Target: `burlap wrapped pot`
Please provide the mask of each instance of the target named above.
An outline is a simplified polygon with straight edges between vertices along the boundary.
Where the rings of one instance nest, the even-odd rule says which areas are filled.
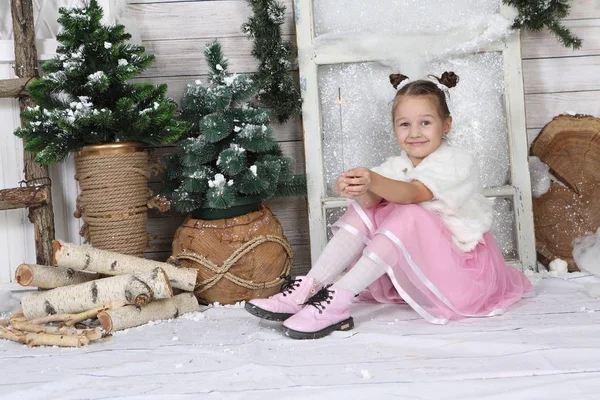
[[[198,269],[198,276],[195,294],[200,302],[206,304],[217,302],[224,304],[233,304],[240,301],[269,296],[278,292],[283,282],[281,276],[289,274],[292,264],[292,251],[280,223],[268,207],[263,206],[258,210],[237,217],[214,220],[205,220],[188,217],[175,233],[170,261],[179,263],[183,266]]]
[[[148,153],[141,143],[122,143],[86,146],[76,156],[76,179],[79,183],[80,189],[75,216],[80,217],[85,221],[80,234],[96,248],[142,257],[148,241],[147,226],[147,202],[150,194],[147,185],[149,174]]]

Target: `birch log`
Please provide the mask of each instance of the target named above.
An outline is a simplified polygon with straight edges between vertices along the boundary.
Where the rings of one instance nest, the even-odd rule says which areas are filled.
[[[191,292],[195,288],[197,276],[197,270],[189,268],[175,266],[171,264],[150,260],[141,259],[137,257],[104,250],[76,245],[57,240],[53,241],[54,257],[54,264],[72,268],[77,270],[95,272],[110,275],[131,274],[151,270],[160,267],[164,270],[167,275],[172,287]]]
[[[194,312],[198,310],[199,304],[193,293],[183,293],[173,297],[152,302],[143,306],[138,306],[130,305],[119,308],[104,311],[98,314],[98,319],[106,332],[116,331],[141,325],[156,320],[176,318],[179,316],[189,312]]]
[[[33,286],[45,289],[51,289],[59,287],[78,284],[94,280],[100,279],[102,275],[95,273],[91,273],[76,271],[70,268],[45,266],[36,264],[21,264],[17,269],[15,273],[15,278],[18,283],[23,286]]]
[[[33,324],[24,320],[23,322],[15,322],[11,324],[14,329],[25,332],[50,334],[59,335],[66,335],[85,336],[91,341],[100,339],[102,336],[100,328],[94,328],[78,329],[66,326],[48,326]]]
[[[89,344],[90,339],[84,335],[59,335],[43,333],[30,333],[4,328],[0,328],[0,338],[7,339],[16,342],[25,344],[30,347],[37,346],[45,346],[80,347]]]
[[[53,322],[61,322],[61,326],[69,327],[88,319],[93,319],[97,318],[97,314],[103,311],[124,306],[126,302],[122,301],[121,302],[105,305],[79,313],[73,314],[55,314],[30,320],[27,322],[40,325]]]
[[[151,271],[142,273],[116,276],[74,285],[56,288],[48,291],[31,293],[26,293],[22,296],[21,304],[24,315],[28,320],[54,314],[78,313],[101,306],[122,301],[129,303],[143,304],[155,299],[171,297],[173,293],[165,273],[160,267]]]

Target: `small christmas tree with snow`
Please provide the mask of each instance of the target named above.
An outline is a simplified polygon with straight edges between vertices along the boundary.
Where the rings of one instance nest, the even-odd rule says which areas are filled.
[[[174,209],[181,212],[190,212],[199,208],[228,209],[251,197],[261,201],[275,197],[305,194],[306,186],[305,174],[293,174],[293,160],[283,155],[269,125],[269,112],[254,105],[253,101],[259,89],[257,84],[246,74],[230,74],[227,70],[227,61],[217,40],[205,48],[204,55],[210,69],[206,88],[199,80],[189,85],[181,101],[181,117],[191,124],[191,135],[179,143],[175,152],[167,157],[166,184],[163,193],[170,198]]]
[[[89,0],[83,8],[61,9],[58,22],[65,28],[57,37],[60,44],[57,49],[57,55],[42,66],[45,75],[28,86],[29,95],[37,106],[25,111],[22,116],[27,123],[14,133],[25,140],[26,149],[36,154],[36,161],[47,164],[63,160],[70,152],[77,151],[86,145],[131,141],[155,145],[174,143],[186,129],[185,124],[174,119],[178,104],[166,97],[167,86],[147,83],[129,83],[128,81],[153,63],[155,57],[145,53],[145,48],[127,43],[131,36],[125,32],[123,25],[104,26],[101,22],[103,11],[96,0]]]

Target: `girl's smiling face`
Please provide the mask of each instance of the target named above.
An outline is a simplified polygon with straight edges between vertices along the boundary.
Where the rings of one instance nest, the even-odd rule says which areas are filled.
[[[415,167],[426,157],[440,147],[443,136],[449,132],[452,124],[452,116],[442,118],[436,106],[436,99],[430,96],[404,96],[397,102],[394,112],[394,130],[397,141],[402,148],[407,154]]]

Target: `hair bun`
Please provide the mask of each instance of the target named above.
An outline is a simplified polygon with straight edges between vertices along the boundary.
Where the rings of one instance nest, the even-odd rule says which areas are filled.
[[[456,86],[459,81],[459,76],[454,73],[454,72],[450,71],[448,72],[444,72],[441,77],[437,80],[441,83],[449,88],[452,88]]]
[[[397,89],[398,85],[403,81],[410,78],[402,74],[390,74],[389,77],[390,83],[393,85],[394,89]]]

